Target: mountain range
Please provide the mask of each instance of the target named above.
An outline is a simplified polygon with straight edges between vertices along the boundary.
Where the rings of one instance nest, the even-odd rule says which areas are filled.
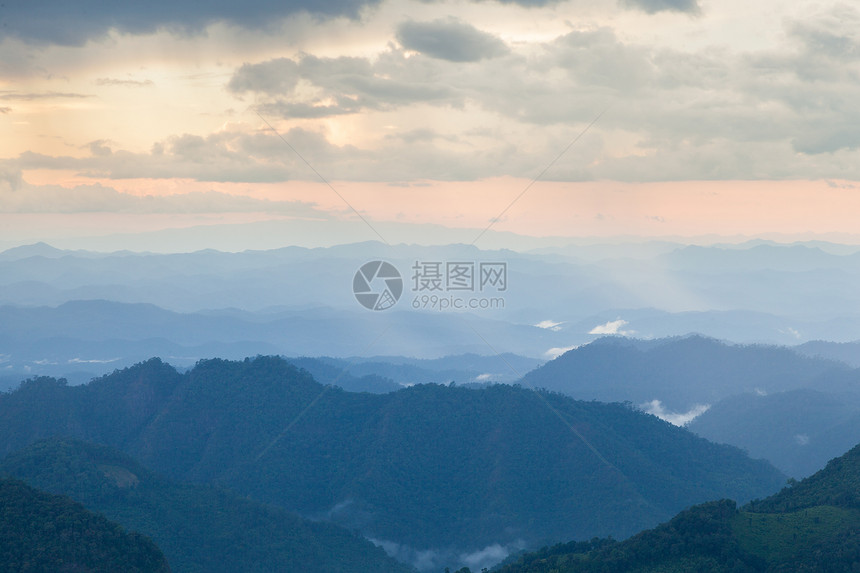
[[[822,378],[840,376],[851,369],[846,365],[832,360],[803,356],[786,347],[732,344],[701,336],[687,336],[653,340],[640,340],[618,337],[607,337],[570,351],[523,375],[522,384],[562,392],[579,399],[609,401],[629,401],[642,404],[657,400],[670,409],[686,411],[698,404],[712,404],[724,398],[743,393],[772,393],[800,388],[817,386]]]
[[[1,361],[15,372],[63,375],[77,371],[99,375],[157,354],[191,366],[197,358],[213,356],[235,358],[256,353],[338,357],[382,355],[433,358],[470,352],[484,355],[511,352],[543,360],[607,334],[659,338],[694,332],[740,343],[797,344],[819,340],[848,342],[860,339],[858,320],[844,309],[860,308],[860,269],[857,248],[824,243],[782,244],[758,242],[703,247],[669,243],[626,245],[580,245],[527,252],[483,250],[467,245],[428,246],[365,243],[313,249],[296,247],[236,253],[208,250],[191,253],[165,254],[122,251],[111,253],[59,250],[44,244],[16,247],[0,254],[0,323],[29,324],[26,344],[3,332]],[[508,288],[498,292],[476,288],[464,295],[502,298],[503,305],[466,312],[423,308],[422,295],[460,295],[440,284],[440,291],[417,290],[416,263],[496,262],[505,264]],[[371,260],[390,260],[403,276],[404,294],[391,311],[366,312],[351,292],[358,267]],[[90,332],[62,328],[69,315],[84,312],[92,317]],[[857,347],[843,347],[840,360],[860,361]],[[122,315],[123,330],[103,324],[111,314]],[[46,371],[43,367],[65,366],[65,372]],[[59,327],[56,334],[43,326],[54,323]],[[86,307],[63,307],[71,301]]]
[[[667,518],[682,508],[711,498],[730,497],[746,500],[769,494],[783,484],[786,477],[764,461],[751,460],[734,447],[715,445],[682,429],[624,405],[577,401],[561,395],[505,385],[474,389],[453,385],[418,385],[385,394],[352,393],[318,383],[308,374],[278,357],[260,357],[243,361],[205,360],[184,374],[155,359],[75,387],[44,376],[27,381],[11,393],[0,395],[0,454],[13,454],[43,438],[64,437],[104,444],[121,451],[170,480],[215,485],[260,502],[359,531],[402,561],[428,571],[446,565],[488,565],[512,551],[553,540],[598,535],[628,536]],[[143,483],[145,474],[124,462],[127,470]]]
[[[607,337],[570,351],[527,373],[520,382],[525,386],[553,390],[584,400],[629,401],[641,409],[686,427],[701,436],[718,443],[726,443],[745,449],[753,458],[765,458],[790,477],[803,478],[822,468],[826,462],[860,441],[860,371],[842,362],[809,354],[794,348],[759,345],[739,345],[695,335],[654,340]]]

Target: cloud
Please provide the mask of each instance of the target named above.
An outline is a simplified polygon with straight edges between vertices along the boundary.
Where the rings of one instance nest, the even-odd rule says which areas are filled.
[[[543,354],[551,359],[554,359],[571,350],[573,350],[579,347],[577,344],[572,346],[564,347],[554,347],[547,350],[547,351]]]
[[[311,119],[324,118],[361,112],[362,107],[348,98],[335,98],[334,103],[326,104],[319,102],[312,103],[280,101],[258,105],[258,112],[265,117],[278,117],[286,119]]]
[[[853,125],[849,125],[841,128],[822,126],[792,140],[792,146],[796,151],[810,155],[830,153],[843,149],[854,150],[860,148],[860,123]]]
[[[629,323],[626,320],[618,319],[613,321],[609,321],[604,324],[596,326],[587,333],[589,334],[604,335],[614,335],[629,336],[633,335],[637,332],[633,330],[623,330],[621,329]]]
[[[247,63],[236,70],[226,86],[228,90],[239,96],[251,93],[258,97],[257,110],[264,115],[288,118],[317,118],[356,113],[365,110],[389,110],[412,104],[429,102],[458,104],[463,97],[448,86],[434,68],[435,64],[411,61],[400,50],[389,50],[373,61],[367,58],[349,57],[326,58],[305,54],[296,59],[279,58],[253,64]],[[301,81],[304,88],[301,94],[296,93]]]
[[[524,7],[531,8],[541,7],[560,3],[560,0],[498,0],[502,4],[516,4]]]
[[[85,94],[62,92],[20,92],[0,90],[0,100],[11,101],[30,101],[48,99],[77,99],[95,97],[89,94]]]
[[[813,17],[791,22],[788,27],[788,34],[801,42],[804,47],[805,55],[823,56],[830,60],[840,61],[847,64],[856,63],[860,55],[860,13],[857,8],[848,4],[838,4],[818,12]],[[814,73],[819,77],[825,76],[835,73],[842,74],[848,70],[827,69],[825,70],[809,70],[809,73]]]
[[[87,0],[71,3],[60,0],[43,0],[36,2],[18,0],[5,3],[0,11],[0,41],[10,37],[36,45],[83,46],[87,41],[104,39],[111,31],[132,35],[150,34],[160,30],[167,30],[180,37],[203,33],[209,25],[220,22],[248,30],[273,31],[277,24],[287,18],[305,13],[320,18],[329,19],[341,17],[358,19],[365,10],[379,5],[381,0],[249,0],[239,3],[220,0],[205,2],[190,0],[154,0],[150,2],[117,2],[110,0]],[[665,11],[698,12],[696,0],[623,0],[621,7],[643,10],[650,13]],[[558,0],[501,0],[502,4],[515,4],[527,7],[539,7],[558,3]],[[483,53],[490,48],[479,42],[478,46],[467,47],[465,53]]]
[[[456,552],[451,549],[418,549],[394,541],[369,538],[372,543],[382,548],[390,556],[401,562],[410,564],[420,572],[438,571],[447,565],[456,563],[456,568],[466,566],[477,571],[481,568],[488,568],[492,567],[507,557],[511,552],[521,550],[526,546],[521,539],[507,546],[495,543],[471,552]]]
[[[779,333],[784,334],[788,334],[798,340],[802,339],[802,334],[797,330],[791,327],[787,327],[784,329],[777,329]]]
[[[238,97],[253,95],[255,108],[268,118],[321,118],[363,113],[384,123],[383,114],[401,112],[390,123],[397,123],[409,113],[443,112],[452,127],[409,127],[401,133],[387,133],[381,140],[408,140],[409,146],[383,144],[361,150],[376,159],[397,157],[405,181],[424,176],[438,180],[508,175],[521,177],[554,155],[603,109],[608,109],[593,128],[543,178],[561,181],[608,179],[631,181],[821,178],[860,178],[860,162],[853,153],[860,148],[860,109],[854,104],[860,97],[856,66],[860,60],[858,10],[843,6],[800,21],[787,21],[781,45],[748,52],[666,48],[637,44],[604,27],[578,29],[537,45],[526,55],[513,46],[482,60],[480,66],[463,66],[463,62],[484,53],[464,48],[473,44],[452,41],[439,48],[453,53],[435,52],[431,40],[443,32],[459,29],[464,39],[486,34],[458,20],[404,23],[396,30],[404,49],[391,45],[376,57],[328,58],[306,55],[245,64],[236,70],[227,88]],[[506,129],[490,136],[476,124],[476,116],[483,122],[505,122]],[[407,53],[421,38],[431,43],[416,55]],[[626,152],[613,152],[616,141],[625,141]],[[692,11],[692,3],[671,4]],[[456,132],[458,122],[469,127]],[[540,141],[529,135],[540,132]],[[668,3],[649,3],[654,8]]]
[[[661,401],[656,399],[639,406],[640,408],[647,413],[655,416],[676,426],[685,426],[697,417],[709,410],[710,405],[695,404],[689,411],[682,413],[668,411],[663,406]]]
[[[456,136],[444,135],[434,130],[427,128],[419,128],[408,131],[394,134],[387,134],[385,139],[395,139],[407,144],[411,144],[429,142],[439,139],[450,141],[458,141],[461,139]]]
[[[477,571],[483,568],[491,567],[505,559],[510,554],[509,550],[497,543],[488,546],[480,550],[470,553],[460,554],[460,561],[466,564],[469,568]]]
[[[5,165],[0,161],[0,196],[5,192],[15,192],[22,187],[24,183],[21,169],[16,168],[12,166]]]
[[[684,12],[693,14],[697,14],[702,10],[698,4],[697,0],[621,0],[621,5],[627,7],[640,9],[650,14],[665,11]]]
[[[286,95],[293,91],[300,77],[298,62],[288,58],[278,58],[255,64],[245,63],[239,69],[235,71],[227,85],[227,89],[234,93],[240,94],[248,92],[254,92],[271,95]]]
[[[797,434],[793,437],[797,445],[801,446],[805,446],[809,444],[810,443],[810,439],[808,435],[804,434]]]
[[[93,156],[104,156],[112,154],[112,149],[106,144],[111,143],[107,140],[97,140],[91,142],[86,146],[90,151]]]
[[[561,326],[565,322],[557,322],[550,320],[545,320],[533,325],[539,328],[546,329],[553,331],[561,331]]]
[[[57,156],[28,152],[4,163],[14,170],[44,169],[70,170],[84,177],[117,179],[140,178],[186,178],[198,181],[229,182],[274,182],[296,180],[319,180],[305,160],[329,181],[411,181],[416,179],[461,180],[498,175],[498,158],[494,156],[495,151],[476,151],[467,157],[454,149],[438,149],[433,141],[404,145],[398,140],[385,140],[383,147],[363,148],[348,144],[334,145],[327,140],[325,133],[296,128],[284,131],[277,135],[264,125],[257,131],[247,132],[248,125],[206,135],[184,134],[171,137],[152,146],[150,152],[131,152],[110,147],[102,140],[87,144],[91,155],[84,157]]]
[[[270,132],[247,132],[229,129],[205,136],[186,134],[171,137],[154,145],[149,153],[138,153],[112,149],[102,139],[88,144],[91,155],[86,157],[53,156],[28,152],[6,163],[16,169],[50,169],[73,170],[83,176],[118,179],[137,178],[188,178],[200,181],[245,182],[267,182],[315,178],[314,174],[278,136]],[[360,151],[347,146],[339,147],[329,144],[322,135],[297,128],[282,134],[310,161],[319,165],[337,164],[341,168],[351,168],[354,162],[366,159]],[[328,168],[327,175],[337,178],[340,172]]]
[[[110,0],[87,0],[71,3],[60,0],[43,0],[39,2],[15,1],[5,3],[1,11],[0,41],[7,37],[14,37],[31,44],[50,44],[68,46],[81,46],[89,40],[103,38],[112,30],[127,34],[148,34],[165,28],[179,35],[200,34],[209,24],[223,22],[248,29],[267,29],[279,20],[302,12],[325,18],[342,17],[357,18],[362,9],[378,4],[378,0],[247,0],[240,3],[223,1],[199,2],[188,0],[155,0],[151,2],[117,2]]]
[[[96,85],[101,86],[113,86],[136,87],[146,87],[154,85],[153,80],[136,80],[124,79],[126,80],[111,78],[99,78],[95,80]]]
[[[325,219],[331,216],[307,203],[263,200],[213,191],[184,193],[165,196],[137,196],[124,193],[98,184],[77,186],[69,188],[53,185],[31,185],[18,178],[14,188],[0,174],[0,194],[0,213],[81,213],[106,212],[147,214],[182,213],[270,213],[302,218]]]
[[[431,22],[422,22],[406,21],[397,27],[397,39],[404,48],[422,53],[431,57],[454,62],[474,62],[503,55],[509,51],[507,45],[498,37],[482,31],[463,21],[452,18],[435,20]]]
[[[268,119],[302,119],[303,130],[281,132],[326,178],[406,182],[418,179],[472,180],[496,176],[532,177],[604,109],[608,111],[541,179],[571,181],[610,179],[625,181],[860,178],[860,120],[858,70],[858,10],[845,4],[802,19],[785,20],[784,32],[773,47],[750,50],[739,46],[729,50],[638,43],[608,27],[577,28],[552,39],[509,44],[460,20],[410,21],[397,26],[387,47],[364,57],[325,57],[308,53],[238,64],[226,81],[226,90]],[[24,154],[17,165],[30,168],[69,169],[99,177],[183,177],[212,181],[279,181],[314,177],[272,133],[245,124],[243,133],[177,134],[157,142],[150,153],[126,152],[118,142],[91,148],[91,157],[77,158]],[[14,102],[91,97],[70,87],[43,91],[25,89],[0,91],[0,104],[24,109]],[[352,124],[362,137],[342,146],[331,135],[346,122],[313,121],[358,114],[361,120]],[[146,88],[148,81],[105,72],[95,83],[102,87]],[[624,6],[640,10],[677,9],[691,13],[693,2],[628,1]],[[230,10],[219,5],[202,9],[232,23]],[[295,2],[286,8],[271,6],[268,15],[302,9]],[[160,20],[182,22],[171,7]],[[48,55],[31,63],[51,69]],[[336,4],[322,2],[320,10],[334,12]],[[250,12],[265,10],[252,0]],[[130,9],[106,7],[117,14]],[[47,12],[60,3],[49,1]],[[116,27],[126,26],[118,15]]]

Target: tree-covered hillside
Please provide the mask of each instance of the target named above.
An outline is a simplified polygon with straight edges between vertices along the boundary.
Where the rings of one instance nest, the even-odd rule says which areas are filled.
[[[9,572],[95,573],[169,573],[170,569],[164,556],[152,541],[137,533],[129,532],[102,516],[89,512],[81,505],[65,497],[39,491],[18,480],[0,477],[0,571]]]
[[[217,573],[279,571],[301,571],[307,573],[408,573],[409,569],[396,563],[379,548],[351,532],[331,524],[311,522],[280,509],[266,507],[230,493],[207,486],[174,483],[154,475],[126,455],[106,447],[70,440],[53,439],[38,442],[21,451],[9,455],[0,465],[1,470],[43,490],[66,495],[128,528],[146,533],[162,548],[175,573]]]
[[[261,501],[347,526],[402,552],[410,548],[460,554],[497,544],[505,548],[594,535],[624,537],[661,522],[685,507],[710,499],[729,497],[745,500],[768,495],[786,479],[766,462],[752,460],[735,448],[717,445],[625,405],[577,401],[558,394],[539,393],[510,385],[476,390],[453,386],[421,385],[384,395],[357,394],[319,385],[309,375],[278,358],[260,357],[243,361],[206,360],[184,375],[155,359],[75,388],[50,379],[36,379],[0,399],[0,452],[10,452],[47,436],[67,436],[110,445],[174,479],[216,484]]]
[[[846,365],[833,361],[800,355],[785,347],[754,345],[731,345],[703,336],[688,336],[650,341],[640,341],[617,337],[607,337],[569,351],[525,375],[522,382],[528,386],[559,391],[579,399],[610,401],[629,401],[640,404],[657,399],[672,410],[686,411],[696,404],[711,404],[729,396],[757,390],[770,393],[803,387],[818,386],[821,376],[842,374],[849,369]]]
[[[797,479],[810,476],[824,467],[827,461],[845,452],[860,441],[860,395],[857,391],[832,393],[808,388],[771,394],[751,393],[733,396],[716,403],[707,411],[686,426],[689,430],[714,442],[732,444],[749,452],[752,457],[767,459],[787,475]],[[855,380],[855,389],[860,387]]]
[[[700,571],[727,572],[856,572],[860,561],[860,445],[842,456],[830,461],[824,469],[764,500],[754,500],[739,510],[733,501],[726,500],[702,504],[684,511],[666,523],[621,542],[606,539],[589,542],[561,544],[521,556],[499,568],[499,573],[672,572]]]

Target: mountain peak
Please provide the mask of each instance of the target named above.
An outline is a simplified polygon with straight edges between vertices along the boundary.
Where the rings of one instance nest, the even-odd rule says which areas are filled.
[[[32,244],[19,246],[0,252],[0,260],[14,261],[33,257],[58,258],[67,254],[67,251],[61,250],[43,242],[39,242]]]

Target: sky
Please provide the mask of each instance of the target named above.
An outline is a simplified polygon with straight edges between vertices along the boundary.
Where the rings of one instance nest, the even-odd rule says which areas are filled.
[[[516,237],[594,238],[639,237],[806,240],[816,238],[860,244],[860,6],[847,2],[703,0],[441,0],[301,0],[198,3],[180,0],[129,3],[100,0],[4,0],[0,14],[0,248],[42,240],[69,247],[84,239],[105,250],[123,245],[122,236],[189,227],[252,229],[255,223],[275,221],[296,231],[277,239],[308,246],[382,239],[390,243],[434,241],[427,229],[457,229],[480,245],[495,232],[505,232],[511,248],[527,244]],[[230,244],[237,250],[249,244],[236,232]],[[192,247],[178,239],[175,250]]]

